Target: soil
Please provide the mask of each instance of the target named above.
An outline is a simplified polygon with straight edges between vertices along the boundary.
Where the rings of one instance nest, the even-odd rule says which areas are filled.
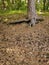
[[[6,23],[0,22],[0,65],[49,65],[49,16],[44,16],[44,21],[43,22],[39,22],[39,23],[32,27],[28,26],[29,25],[25,23],[19,24],[15,25],[17,24],[13,25],[7,25]]]

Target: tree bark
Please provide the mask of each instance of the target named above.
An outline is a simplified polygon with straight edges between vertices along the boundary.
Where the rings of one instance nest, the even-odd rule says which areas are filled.
[[[36,15],[35,4],[35,0],[28,0],[28,17],[31,21],[30,25],[35,25],[36,19]]]

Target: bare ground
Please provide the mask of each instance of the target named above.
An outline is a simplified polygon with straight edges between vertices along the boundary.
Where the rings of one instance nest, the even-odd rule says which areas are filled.
[[[37,24],[33,27],[28,26],[26,23],[19,24],[15,25],[11,25],[3,24],[1,21],[0,26],[0,65],[49,65],[49,16],[45,16],[47,17],[44,17],[44,21]]]

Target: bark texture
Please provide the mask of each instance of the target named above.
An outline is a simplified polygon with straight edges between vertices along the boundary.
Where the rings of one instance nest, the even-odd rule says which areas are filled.
[[[36,15],[35,4],[35,0],[28,0],[28,18],[32,20],[31,21],[30,25],[33,25],[31,24],[35,25],[36,19]]]

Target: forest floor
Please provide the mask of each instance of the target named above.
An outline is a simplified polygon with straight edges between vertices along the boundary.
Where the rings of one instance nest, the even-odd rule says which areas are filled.
[[[24,23],[18,24],[16,25],[17,24],[13,25],[7,25],[5,22],[4,24],[2,20],[0,23],[0,65],[49,65],[49,16],[42,16],[44,17],[44,21],[39,23],[32,27],[28,26],[28,24]],[[7,21],[9,19],[6,18],[3,20]]]

